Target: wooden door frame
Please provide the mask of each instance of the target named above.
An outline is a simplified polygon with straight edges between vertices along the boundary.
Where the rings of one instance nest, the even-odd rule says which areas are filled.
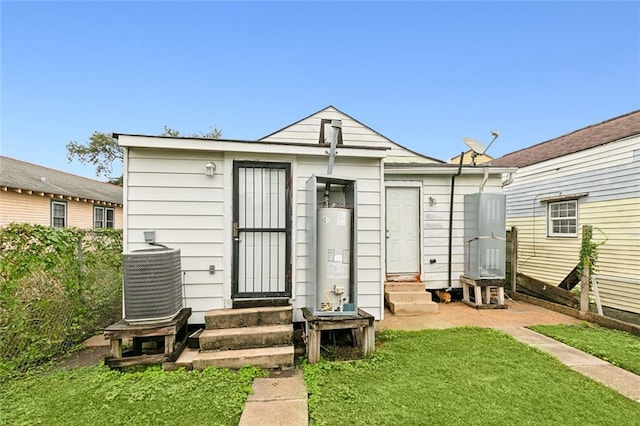
[[[387,205],[386,192],[388,188],[418,188],[418,206],[419,210],[418,223],[418,232],[419,234],[418,241],[419,248],[418,253],[418,268],[419,266],[418,276],[413,278],[418,281],[423,281],[424,268],[423,264],[424,248],[424,244],[423,240],[424,236],[423,223],[424,223],[423,190],[423,180],[389,180],[385,182],[385,191],[384,195],[385,199],[385,211],[384,234],[386,237],[387,223]],[[385,266],[385,277],[403,275],[405,274],[391,274],[387,273],[387,268],[389,260],[386,251],[388,249],[385,236]]]

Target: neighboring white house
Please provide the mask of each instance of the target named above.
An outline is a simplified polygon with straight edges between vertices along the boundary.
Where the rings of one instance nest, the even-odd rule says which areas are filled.
[[[384,314],[384,285],[387,275],[424,281],[426,288],[460,287],[459,278],[464,269],[463,220],[463,195],[479,191],[481,184],[486,192],[501,192],[501,173],[515,171],[511,168],[455,166],[408,150],[331,106],[256,141],[215,140],[118,134],[119,144],[125,148],[124,251],[146,248],[143,231],[155,230],[157,243],[181,249],[187,306],[193,309],[190,323],[202,323],[205,311],[232,307],[243,298],[285,299],[295,307],[294,320],[303,320],[298,309],[309,305],[308,277],[310,252],[306,221],[305,186],[310,177],[327,174],[330,120],[342,120],[342,126],[333,175],[357,180],[357,305],[381,320]],[[452,257],[449,266],[449,217],[452,180],[456,180],[453,204]]]
[[[518,227],[518,271],[556,286],[578,263],[582,225],[593,225],[595,242],[607,241],[599,249],[597,268],[599,292],[603,305],[619,310],[640,313],[640,111],[635,111],[506,155],[493,161],[492,165],[500,167],[518,167],[511,183],[504,188],[507,198],[507,225]]]

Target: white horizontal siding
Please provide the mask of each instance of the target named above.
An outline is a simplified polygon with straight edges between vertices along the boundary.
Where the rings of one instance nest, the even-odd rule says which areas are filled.
[[[181,250],[181,258],[186,306],[193,308],[190,323],[204,323],[204,313],[209,310],[224,307],[223,286],[231,280],[224,256],[224,162],[221,154],[203,153],[195,151],[152,150],[130,148],[128,152],[127,171],[127,220],[126,245],[129,250],[149,247],[144,243],[144,231],[152,230],[156,231],[156,242]],[[204,176],[204,165],[212,160],[217,166],[216,174],[212,177]],[[211,264],[215,267],[215,274],[208,273]]]
[[[422,177],[421,176],[399,176],[387,177],[386,186],[393,186],[393,181],[408,182],[414,182],[420,180],[422,188],[422,240],[423,248],[422,263],[423,279],[427,288],[443,288],[448,286],[449,232],[449,220],[451,185],[451,176],[430,175]],[[460,287],[459,277],[464,273],[464,195],[478,192],[483,175],[462,175],[455,179],[453,214],[452,245],[452,271],[451,278],[453,287]],[[501,178],[494,175],[489,178],[485,184],[483,191],[489,193],[501,193]],[[434,200],[435,204],[431,205],[430,198]],[[431,258],[436,261],[431,264]]]
[[[637,279],[640,275],[640,196],[639,198],[588,203],[581,204],[578,211],[580,225],[590,225],[594,227],[593,237],[595,242],[604,242],[598,249],[597,274],[615,277]],[[544,217],[512,217],[507,219],[508,226],[518,226],[518,270],[553,285],[557,285],[571,270],[578,263],[581,241],[581,231],[576,238],[547,238],[546,221]],[[600,293],[603,305],[633,312],[640,312],[640,286],[614,282],[605,282]]]
[[[640,148],[640,137],[635,137],[604,145],[518,169],[511,184],[505,187],[507,198],[507,213],[508,217],[546,215],[545,205],[538,200],[551,196],[581,193],[588,193],[588,196],[579,202],[586,203],[640,197],[640,162],[634,158],[633,152]]]
[[[260,154],[212,153],[134,148],[129,148],[127,163],[127,216],[126,243],[127,250],[149,248],[144,242],[144,231],[155,230],[157,242],[181,250],[185,287],[186,305],[192,308],[191,323],[202,323],[207,310],[224,308],[231,291],[231,244],[225,241],[230,238],[231,217],[232,165],[234,159],[268,161],[283,161],[292,163],[293,183],[293,218],[292,265],[294,269],[293,293],[295,308],[306,306],[306,247],[304,191],[306,180],[313,174],[325,174],[327,162],[324,157],[264,156]],[[358,272],[363,298],[359,305],[380,319],[382,314],[381,201],[381,171],[380,160],[341,157],[337,156],[333,174],[358,178],[358,250],[362,252]],[[204,165],[211,160],[218,166],[215,175],[211,177],[204,176]],[[296,320],[301,320],[300,311],[296,308]],[[215,273],[209,273],[209,266],[215,266]]]
[[[336,161],[333,175],[357,179],[357,266],[358,306],[381,320],[383,311],[382,302],[383,274],[382,267],[381,194],[382,181],[380,161],[350,159],[348,164],[343,158],[341,162]],[[296,205],[295,214],[297,246],[295,250],[296,256],[295,263],[296,301],[295,308],[310,306],[312,296],[309,286],[309,259],[311,247],[307,244],[306,223],[305,187],[307,180],[314,174],[324,175],[326,171],[326,160],[317,158],[299,157],[296,166]],[[295,309],[295,321],[303,321],[301,313]]]
[[[299,122],[285,128],[263,139],[265,141],[275,141],[297,143],[318,144],[319,140],[321,119],[342,120],[342,132],[344,146],[376,146],[388,148],[387,157],[384,161],[399,162],[436,163],[435,161],[416,154],[381,135],[333,108],[327,108]]]

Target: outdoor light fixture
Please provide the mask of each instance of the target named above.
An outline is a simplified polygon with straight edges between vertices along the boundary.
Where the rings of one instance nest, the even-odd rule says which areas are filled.
[[[211,177],[213,176],[216,169],[215,163],[211,162],[208,162],[205,166],[205,175]]]

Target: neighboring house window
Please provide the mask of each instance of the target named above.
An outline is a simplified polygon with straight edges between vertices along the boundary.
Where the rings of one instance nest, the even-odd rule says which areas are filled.
[[[577,200],[565,200],[567,201],[553,202],[548,202],[548,235],[556,237],[576,237],[578,224],[577,221]]]
[[[94,206],[94,228],[114,228],[114,209],[112,208]]]
[[[334,129],[331,126],[331,121],[333,120],[327,119],[321,119],[319,143],[324,144],[330,144],[332,140],[332,137]],[[338,128],[338,146],[343,144],[342,132],[342,128]]]
[[[67,206],[66,202],[56,201],[52,201],[51,206],[51,226],[55,228],[67,227]]]

